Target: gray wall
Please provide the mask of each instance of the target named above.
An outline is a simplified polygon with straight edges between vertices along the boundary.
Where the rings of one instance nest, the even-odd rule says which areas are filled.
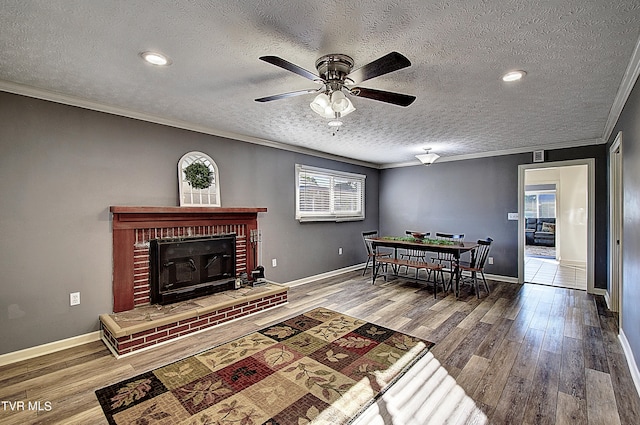
[[[623,110],[620,118],[609,140],[609,146],[614,140],[619,131],[622,131],[623,205],[623,249],[622,256],[623,266],[622,277],[623,283],[621,296],[622,306],[622,329],[628,341],[637,363],[640,362],[640,311],[638,304],[640,300],[640,237],[640,91],[640,84],[637,80],[635,86]]]
[[[267,207],[269,212],[259,215],[259,225],[263,232],[263,261],[269,280],[285,282],[361,263],[366,260],[360,231],[378,228],[378,170],[343,163],[111,115],[0,92],[0,257],[0,354],[84,334],[98,329],[98,315],[112,310],[112,238],[109,205],[178,206],[177,162],[184,153],[194,150],[205,152],[215,160],[220,169],[222,207]],[[339,223],[300,223],[294,219],[295,173],[293,166],[297,163],[366,174],[366,221]],[[69,307],[69,292],[81,291],[81,305]],[[271,258],[279,260],[276,268],[271,267]],[[343,256],[338,255],[338,247],[343,247]]]
[[[525,153],[460,161],[436,163],[428,167],[418,166],[382,170],[380,185],[380,229],[383,234],[403,234],[405,230],[419,230],[431,232],[464,233],[466,241],[489,237],[494,239],[491,253],[495,264],[486,266],[487,273],[517,278],[518,227],[516,221],[507,220],[507,212],[517,212],[518,184],[518,165],[531,163],[532,153]],[[595,158],[596,191],[595,200],[595,237],[596,241],[594,266],[595,288],[606,288],[607,282],[607,178],[606,145],[597,145],[585,147],[546,151],[546,162],[574,159]]]
[[[285,282],[364,262],[361,230],[380,228],[383,233],[394,234],[412,228],[433,231],[461,231],[471,240],[491,235],[496,241],[492,252],[497,262],[487,268],[488,273],[517,276],[517,224],[506,220],[506,214],[517,210],[517,165],[531,162],[531,154],[514,155],[386,170],[376,170],[163,126],[0,92],[0,271],[0,354],[83,334],[98,329],[98,315],[112,310],[110,205],[177,205],[177,161],[186,151],[199,150],[213,156],[220,168],[222,205],[228,207],[256,206],[269,208],[259,219],[264,241],[263,261],[268,279]],[[367,218],[364,222],[299,224],[294,218],[294,163],[299,163],[366,174]],[[640,274],[640,263],[636,264],[640,245],[634,246],[634,235],[640,231],[632,213],[640,183],[640,161],[639,96],[637,87],[618,124],[625,129],[625,293],[625,323],[639,323],[632,306],[640,297],[640,291],[632,284]],[[547,151],[548,161],[596,157],[596,287],[606,287],[607,267],[606,145]],[[628,327],[627,334],[636,355],[640,357],[640,332]],[[82,305],[69,307],[69,292],[81,291]],[[278,268],[271,268],[271,258],[278,258]],[[344,255],[338,256],[338,247],[343,247]]]

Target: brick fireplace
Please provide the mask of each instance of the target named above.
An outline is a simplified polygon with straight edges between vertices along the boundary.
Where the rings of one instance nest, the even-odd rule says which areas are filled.
[[[149,304],[150,300],[149,271],[149,240],[160,239],[207,236],[232,233],[236,234],[236,274],[249,273],[255,268],[251,251],[251,234],[258,229],[258,213],[265,213],[267,208],[176,207],[113,206],[109,209],[113,216],[113,309],[115,313],[131,310],[136,307]]]
[[[258,230],[258,214],[266,212],[266,208],[159,207],[112,206],[110,210],[113,217],[113,313],[100,315],[102,339],[116,357],[127,355],[219,326],[225,323],[280,306],[288,303],[288,287],[270,282],[263,286],[233,289],[164,306],[154,304],[150,306],[150,268],[149,261],[151,240],[187,239],[206,236],[235,234],[236,274],[246,273],[250,276],[255,266],[252,251],[252,237]]]

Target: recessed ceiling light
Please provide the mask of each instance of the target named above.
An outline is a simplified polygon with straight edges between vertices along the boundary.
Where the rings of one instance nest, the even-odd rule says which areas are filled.
[[[526,75],[526,72],[521,70],[517,70],[519,71],[512,71],[505,74],[502,78],[503,81],[508,82],[520,80],[522,78]]]
[[[139,55],[146,61],[151,64],[159,66],[166,66],[172,64],[169,58],[159,53],[155,52],[144,52]]]

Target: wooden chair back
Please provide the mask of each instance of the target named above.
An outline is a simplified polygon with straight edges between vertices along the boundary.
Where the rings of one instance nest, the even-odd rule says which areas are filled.
[[[401,253],[401,257],[407,257],[411,259],[418,259],[425,260],[426,255],[424,251],[419,250],[415,249],[406,249],[402,255]],[[426,238],[430,236],[430,232],[422,232],[410,230],[406,230],[404,234],[412,236],[414,232],[415,233],[424,233]]]
[[[365,245],[367,252],[367,254],[369,257],[373,255],[373,250],[369,238],[374,238],[378,237],[378,230],[373,230],[369,231],[363,231],[362,234],[363,241]]]
[[[436,232],[435,235],[437,239],[441,239],[452,240],[458,242],[464,242],[465,234],[456,234],[444,233]]]
[[[489,237],[488,239],[482,240],[477,241],[478,246],[475,250],[475,255],[474,262],[472,262],[472,267],[480,271],[483,270],[488,257],[493,239]]]
[[[464,242],[465,234],[455,234],[436,232],[435,235],[436,239],[450,240],[461,243]],[[454,254],[450,253],[438,253],[437,260],[451,262],[455,260]]]

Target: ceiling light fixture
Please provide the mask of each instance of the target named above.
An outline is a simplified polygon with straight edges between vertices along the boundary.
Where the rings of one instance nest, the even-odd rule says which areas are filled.
[[[356,110],[350,100],[346,97],[342,91],[338,90],[324,92],[316,96],[310,104],[311,109],[323,118],[332,120],[329,125],[334,127],[331,123],[335,119],[343,117]]]
[[[140,54],[141,57],[147,62],[153,65],[160,66],[167,66],[171,64],[171,60],[167,57],[159,53],[147,51]]]
[[[518,71],[512,71],[507,73],[502,76],[502,80],[506,82],[518,81],[519,80],[523,78],[526,74],[526,72],[521,70],[516,70]]]
[[[428,166],[434,163],[440,156],[434,153],[429,153],[430,148],[425,148],[425,154],[416,155],[416,158],[423,164],[427,166]]]

